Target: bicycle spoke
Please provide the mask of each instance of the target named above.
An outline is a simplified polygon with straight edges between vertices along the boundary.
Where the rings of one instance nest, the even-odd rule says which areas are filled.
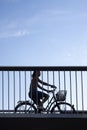
[[[62,102],[60,103],[59,103],[54,106],[53,107],[51,111],[51,113],[75,113],[75,109],[74,108],[71,104],[63,102]]]
[[[30,104],[28,103],[22,102],[24,103],[19,103],[15,108],[15,112],[18,113],[35,113],[36,112],[36,108]]]
[[[59,105],[61,113],[73,113],[73,110],[71,106],[66,104],[61,104]]]
[[[17,112],[22,113],[23,113],[27,112],[28,108],[27,109],[28,106],[24,104],[25,105],[22,105],[17,108]]]

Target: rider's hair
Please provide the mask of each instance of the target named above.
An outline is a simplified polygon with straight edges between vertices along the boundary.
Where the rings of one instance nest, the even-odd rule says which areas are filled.
[[[36,70],[35,70],[32,75],[33,78],[36,74]]]

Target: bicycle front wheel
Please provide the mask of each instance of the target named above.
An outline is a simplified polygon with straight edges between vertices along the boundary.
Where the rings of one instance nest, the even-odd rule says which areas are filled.
[[[52,107],[51,112],[52,113],[56,113],[54,114],[58,113],[56,114],[61,113],[75,113],[75,109],[74,106],[69,103],[65,102],[60,102],[56,104]]]
[[[21,102],[18,104],[17,105],[15,108],[15,112],[18,113],[36,113],[37,109],[36,108],[33,104],[30,103],[25,101],[26,102]]]

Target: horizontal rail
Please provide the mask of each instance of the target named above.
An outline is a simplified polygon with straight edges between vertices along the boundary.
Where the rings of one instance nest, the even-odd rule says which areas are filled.
[[[87,71],[87,66],[0,66],[0,71],[28,71],[37,70],[41,70],[46,71],[47,70],[52,71],[50,70],[55,71]]]

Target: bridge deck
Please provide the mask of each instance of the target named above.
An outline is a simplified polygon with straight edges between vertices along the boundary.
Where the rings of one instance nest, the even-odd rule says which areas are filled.
[[[87,128],[87,114],[80,114],[82,113],[76,114],[11,114],[11,113],[9,114],[5,113],[7,114],[0,113],[0,127],[3,129],[7,129],[12,130],[13,128],[16,129],[28,129],[33,130],[35,129],[40,130],[44,130],[51,129],[49,130],[61,129],[68,129],[66,130],[75,129],[82,129],[80,128],[84,129]]]
[[[83,113],[69,114],[27,114],[13,113],[15,114],[11,113],[0,113],[0,118],[87,118],[87,114]]]

